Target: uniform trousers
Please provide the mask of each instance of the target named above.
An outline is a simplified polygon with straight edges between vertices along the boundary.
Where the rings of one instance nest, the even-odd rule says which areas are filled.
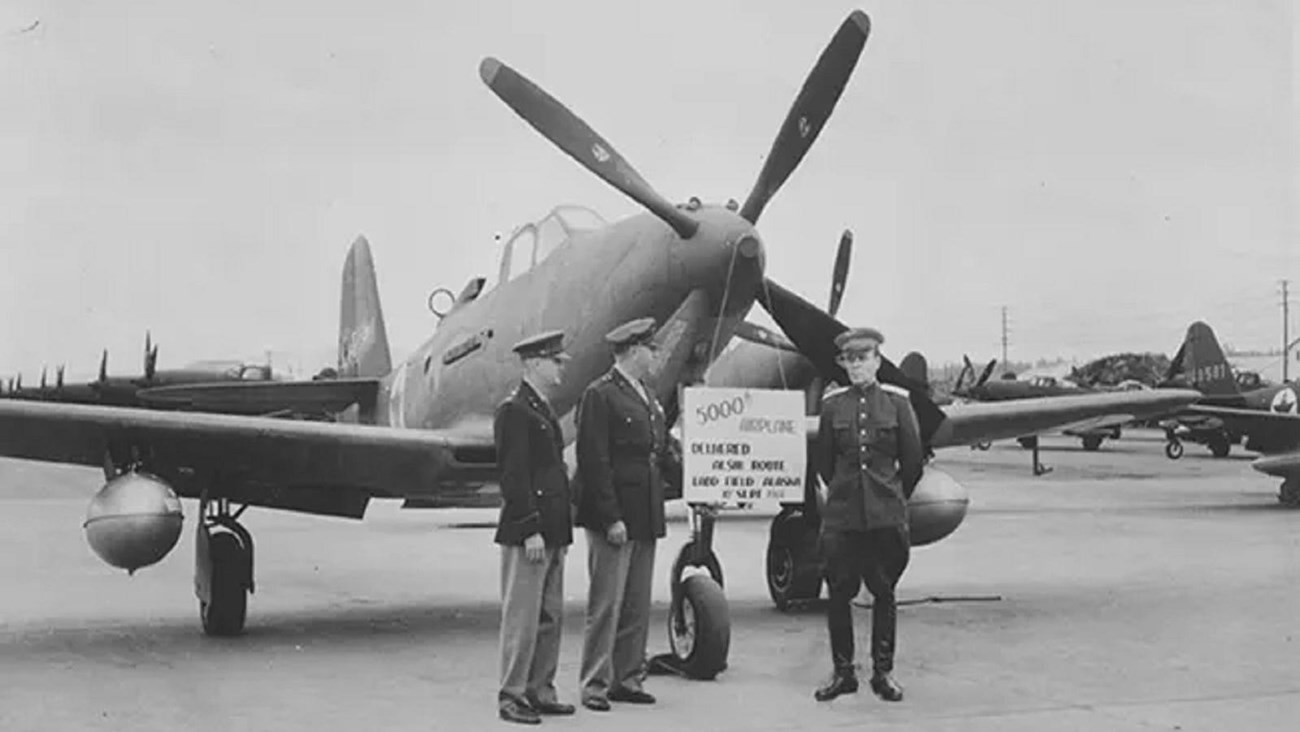
[[[590,582],[580,674],[582,700],[607,699],[609,692],[619,687],[635,691],[642,691],[655,554],[657,540],[628,540],[621,546],[612,545],[602,532],[586,529],[589,548],[588,563]]]
[[[887,673],[892,671],[896,640],[896,611],[895,588],[909,561],[911,543],[906,525],[862,531],[824,530],[821,539],[821,548],[829,590],[827,619],[833,663],[837,671],[846,672],[854,668],[855,650],[851,603],[864,582],[873,598],[872,615],[871,656],[874,672]]]
[[[543,561],[533,563],[526,558],[524,546],[502,545],[501,550],[501,585],[502,607],[500,632],[501,684],[498,698],[500,702],[511,700],[520,703],[535,701],[546,703],[557,701],[554,679],[556,675],[561,641],[563,604],[563,576],[567,547],[546,547]]]

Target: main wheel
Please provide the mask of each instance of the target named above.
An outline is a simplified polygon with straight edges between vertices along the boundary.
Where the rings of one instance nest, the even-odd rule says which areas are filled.
[[[1209,443],[1209,448],[1213,456],[1217,458],[1224,458],[1229,455],[1231,448],[1231,444],[1226,437],[1215,437]]]
[[[767,552],[766,565],[766,574],[769,593],[776,607],[782,611],[789,609],[793,603],[815,599],[820,595],[823,578],[815,528],[799,509],[786,509],[773,520]]]
[[[668,617],[668,633],[671,650],[683,671],[692,679],[711,680],[726,667],[730,638],[730,620],[727,602],[721,586],[710,577],[701,574],[688,577],[683,581],[679,596],[674,598]]]
[[[1183,455],[1184,449],[1181,441],[1175,440],[1171,440],[1166,443],[1165,449],[1165,453],[1168,458],[1172,460],[1177,460]]]
[[[1104,439],[1102,436],[1094,435],[1090,435],[1082,438],[1082,444],[1085,451],[1098,451]]]
[[[234,534],[223,532],[212,534],[209,540],[209,555],[212,566],[210,602],[200,602],[200,614],[204,633],[210,636],[236,636],[244,631],[247,607],[247,595],[246,574],[247,560],[246,551]]]

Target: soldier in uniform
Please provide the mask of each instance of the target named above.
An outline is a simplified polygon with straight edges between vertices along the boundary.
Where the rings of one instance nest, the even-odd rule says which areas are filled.
[[[619,326],[605,336],[616,354],[613,368],[589,386],[582,398],[578,419],[576,480],[580,496],[575,524],[586,529],[589,547],[588,565],[590,584],[580,675],[582,703],[595,711],[609,711],[611,701],[650,704],[656,699],[642,688],[656,542],[665,535],[664,505],[665,495],[661,461],[666,459],[666,429],[664,412],[644,380],[654,359],[655,320],[645,317]]]
[[[822,702],[857,690],[851,602],[864,581],[873,598],[871,648],[873,672],[870,684],[877,696],[889,701],[902,700],[902,689],[892,678],[896,623],[895,588],[908,563],[910,551],[907,503],[922,475],[924,457],[917,419],[904,389],[877,383],[882,334],[873,328],[847,330],[835,339],[839,362],[850,378],[851,386],[828,393],[822,403],[818,439],[811,458],[826,490],[820,542],[829,589],[827,617],[834,672],[831,680],[816,690],[815,698]]]
[[[514,348],[525,369],[519,387],[495,410],[494,435],[503,501],[494,542],[501,545],[501,580],[502,610],[500,636],[501,684],[498,696],[499,715],[504,720],[528,724],[540,724],[540,714],[574,714],[574,705],[559,703],[554,684],[562,632],[564,562],[568,546],[572,543],[571,500],[561,429],[547,396],[559,383],[567,355],[563,351],[563,332],[551,331],[522,340]]]

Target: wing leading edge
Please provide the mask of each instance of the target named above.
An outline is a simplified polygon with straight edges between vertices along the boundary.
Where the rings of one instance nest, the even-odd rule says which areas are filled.
[[[413,430],[363,425],[212,414],[20,401],[0,402],[0,456],[90,466],[105,466],[106,456],[133,456],[173,484],[181,495],[197,496],[204,479],[224,484],[303,490],[348,490],[367,496],[427,496],[436,494],[443,482],[489,480],[496,469],[490,424],[474,424],[463,429]]]

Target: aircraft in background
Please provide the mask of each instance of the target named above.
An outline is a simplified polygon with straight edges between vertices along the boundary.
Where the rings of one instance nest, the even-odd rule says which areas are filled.
[[[974,377],[975,369],[968,356],[963,356],[964,365],[951,392],[954,398],[967,401],[996,402],[1036,398],[1050,398],[1146,389],[1148,387],[1137,382],[1127,382],[1112,388],[1099,388],[1083,387],[1070,381],[1051,376],[1037,375],[1023,380],[1008,372],[1001,379],[989,380],[997,363],[997,359],[990,360],[980,375],[963,388],[963,383],[967,375]],[[1122,427],[1129,422],[1126,415],[1118,415],[1112,420],[1100,420],[1059,430],[1064,434],[1079,438],[1085,451],[1098,451],[1106,438],[1119,439],[1122,434]],[[1026,449],[1034,449],[1039,438],[1035,435],[1017,437],[1017,441]],[[1040,474],[1051,471],[1035,459],[1035,473]],[[977,446],[988,450],[988,442]]]
[[[270,364],[257,364],[234,360],[198,361],[176,369],[157,369],[158,345],[152,343],[151,334],[146,331],[142,374],[138,376],[108,376],[108,350],[102,353],[97,380],[83,383],[67,383],[64,378],[65,369],[61,365],[56,371],[56,379],[53,385],[47,384],[46,371],[42,370],[40,384],[36,387],[22,387],[21,376],[9,379],[7,388],[0,389],[0,398],[118,406],[148,406],[147,401],[141,399],[141,393],[154,388],[177,385],[220,382],[272,381],[276,378]]]
[[[1174,460],[1183,455],[1182,442],[1193,442],[1206,445],[1215,457],[1227,457],[1232,445],[1244,443],[1245,449],[1266,454],[1284,452],[1293,448],[1300,442],[1288,420],[1273,415],[1296,415],[1300,383],[1265,384],[1253,373],[1234,373],[1211,327],[1203,321],[1197,321],[1189,326],[1184,339],[1172,361],[1165,383],[1172,386],[1197,389],[1205,396],[1195,404],[1164,421],[1167,439],[1166,455]]]
[[[766,276],[764,242],[755,228],[762,212],[817,139],[854,69],[870,29],[866,14],[856,10],[843,22],[800,89],[744,204],[671,203],[652,188],[613,147],[567,108],[513,69],[489,57],[479,67],[483,82],[540,134],[648,211],[608,225],[592,212],[561,208],[533,227],[521,227],[503,254],[503,279],[488,291],[473,287],[444,314],[430,338],[395,367],[391,361],[368,242],[359,237],[348,253],[343,278],[337,377],[310,381],[180,385],[151,388],[141,394],[193,409],[185,412],[92,405],[0,400],[0,456],[103,467],[106,482],[91,502],[85,527],[89,544],[108,563],[131,571],[162,559],[175,545],[181,526],[180,496],[199,499],[194,587],[204,631],[216,635],[237,634],[245,627],[248,594],[254,590],[252,536],[238,519],[249,505],[360,519],[372,498],[415,499],[444,507],[499,506],[491,416],[521,375],[512,344],[541,330],[562,329],[571,358],[552,400],[569,444],[573,438],[572,412],[585,387],[613,364],[603,334],[632,318],[655,317],[657,357],[649,382],[671,415],[677,412],[678,385],[699,383],[757,301],[824,382],[845,379],[834,359],[834,338],[845,326]],[[883,381],[909,387],[926,445],[935,447],[1024,434],[1110,410],[1172,409],[1195,398],[1192,392],[1048,400],[1040,404],[976,405],[946,414],[888,361],[879,374]],[[695,507],[695,532],[673,565],[670,643],[681,667],[692,678],[711,678],[726,665],[730,620],[712,543],[713,525],[710,507]],[[965,489],[940,471],[929,469],[912,498],[913,541],[921,545],[949,535],[965,516]],[[347,403],[331,422],[206,413],[202,405],[234,405],[263,414],[334,409]],[[704,563],[719,574],[686,573]]]

